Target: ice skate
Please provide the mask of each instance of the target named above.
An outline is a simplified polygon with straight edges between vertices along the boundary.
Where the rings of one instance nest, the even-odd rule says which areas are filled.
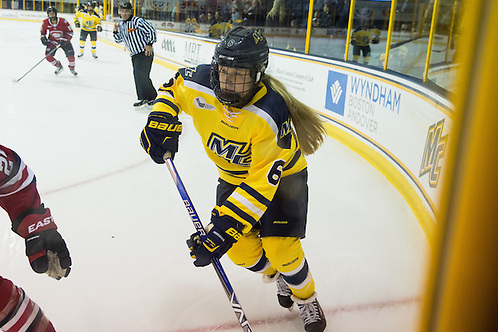
[[[294,302],[291,297],[292,292],[284,280],[282,275],[278,272],[271,276],[263,275],[263,281],[266,283],[270,283],[275,281],[277,286],[277,298],[279,303],[282,307],[286,308],[290,311],[292,311]]]
[[[92,54],[93,58],[97,59],[99,57],[94,53]]]
[[[54,75],[57,75],[64,69],[61,63],[59,62],[58,61],[56,69],[54,73],[56,74]]]
[[[77,55],[78,58],[82,58],[84,54],[85,53],[81,53]]]
[[[316,291],[310,298],[303,300],[296,297],[292,294],[291,298],[297,305],[300,311],[300,315],[303,320],[306,332],[321,332],[325,330],[326,326],[326,320],[322,309],[317,299]]]
[[[284,280],[282,275],[280,273],[276,280],[277,290],[277,296],[279,304],[283,307],[288,309],[290,312],[293,308],[294,301],[291,299],[292,292],[287,284]]]
[[[148,103],[148,100],[144,100],[146,99],[142,100],[138,100],[132,105],[135,107],[139,107],[145,105],[149,104]]]
[[[71,74],[73,74],[75,76],[79,75],[78,74],[74,69],[70,69]]]

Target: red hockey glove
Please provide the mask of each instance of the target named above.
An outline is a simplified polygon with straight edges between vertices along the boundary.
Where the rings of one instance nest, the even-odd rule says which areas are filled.
[[[62,237],[57,231],[57,227],[52,217],[49,208],[45,209],[43,203],[39,208],[27,211],[13,221],[13,230],[22,237],[25,238],[26,252],[32,269],[37,273],[45,273],[58,280],[63,277],[67,277],[70,272],[71,260],[66,244]]]
[[[220,217],[217,211],[213,209],[211,223],[206,227],[207,233],[206,239],[202,242],[198,233],[194,233],[187,241],[187,246],[189,247],[191,257],[195,259],[194,265],[198,267],[208,266],[214,257],[221,258],[240,238],[242,234],[243,225],[230,216],[226,215]]]
[[[177,117],[174,117],[167,113],[161,112],[150,112],[147,123],[141,134],[140,141],[143,148],[156,163],[160,164],[164,163],[163,157],[166,152],[171,152],[171,159],[178,150],[178,144],[179,136],[182,131],[182,124]]]

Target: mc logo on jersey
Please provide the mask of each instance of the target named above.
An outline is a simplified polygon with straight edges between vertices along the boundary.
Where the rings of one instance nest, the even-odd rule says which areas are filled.
[[[231,163],[243,166],[249,166],[251,161],[251,153],[250,148],[247,143],[234,141],[225,139],[219,135],[212,133],[210,137],[207,142],[208,148],[217,155]]]
[[[342,116],[344,115],[344,111],[348,78],[348,76],[344,74],[338,73],[333,71],[329,71],[328,76],[326,96],[325,104],[325,108],[329,110]]]

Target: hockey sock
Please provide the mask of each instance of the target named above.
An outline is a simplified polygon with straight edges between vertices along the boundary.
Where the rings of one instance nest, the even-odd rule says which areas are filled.
[[[246,268],[251,271],[254,272],[260,273],[264,275],[274,275],[277,271],[276,269],[272,267],[265,254],[263,250],[263,254],[255,264],[251,266],[247,266]]]
[[[5,332],[27,331],[40,332],[55,332],[53,325],[43,313],[39,306],[30,299],[21,288],[14,285],[10,280],[0,277],[0,329]]]
[[[296,270],[289,272],[281,272],[283,278],[291,290],[294,296],[302,299],[306,299],[310,297],[315,291],[315,284],[309,269],[306,259],[305,259],[303,264]]]
[[[80,47],[79,45],[80,50],[80,54],[83,54],[84,52],[85,42],[84,40],[80,40]]]
[[[47,61],[52,64],[52,65],[57,67],[57,62],[58,62],[54,57],[53,55],[48,55],[46,58]]]
[[[73,71],[75,68],[75,56],[73,55],[67,57],[69,64],[68,66],[71,71]]]
[[[96,41],[91,41],[91,48],[92,54],[96,54]]]
[[[285,282],[289,287],[295,296],[302,299],[307,299],[315,292],[315,285],[299,238],[283,237],[263,237],[262,240],[266,255],[272,266],[280,272]]]

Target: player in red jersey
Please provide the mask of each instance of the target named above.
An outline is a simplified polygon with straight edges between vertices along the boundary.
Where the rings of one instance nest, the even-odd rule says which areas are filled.
[[[50,209],[43,207],[36,185],[36,179],[34,174],[14,151],[0,145],[0,205],[8,214],[12,223],[12,230],[25,239],[26,251],[32,269],[38,273],[45,273],[58,280],[63,277],[67,277],[70,271],[71,259],[65,242],[58,231],[51,214]],[[21,288],[15,285],[11,281],[0,276],[0,330],[6,332],[28,331],[39,332],[55,332],[53,325],[43,313],[39,306],[31,300]]]
[[[75,70],[75,59],[73,46],[70,42],[73,36],[73,32],[72,28],[66,19],[57,17],[57,11],[55,7],[51,6],[47,8],[48,18],[43,20],[41,31],[41,36],[40,36],[42,44],[46,46],[45,54],[48,55],[46,60],[56,67],[55,75],[59,74],[63,69],[61,62],[55,59],[54,54],[58,51],[51,52],[59,45],[64,51],[69,63],[69,68],[72,74],[76,76],[78,74]],[[48,38],[46,37],[48,32]]]

